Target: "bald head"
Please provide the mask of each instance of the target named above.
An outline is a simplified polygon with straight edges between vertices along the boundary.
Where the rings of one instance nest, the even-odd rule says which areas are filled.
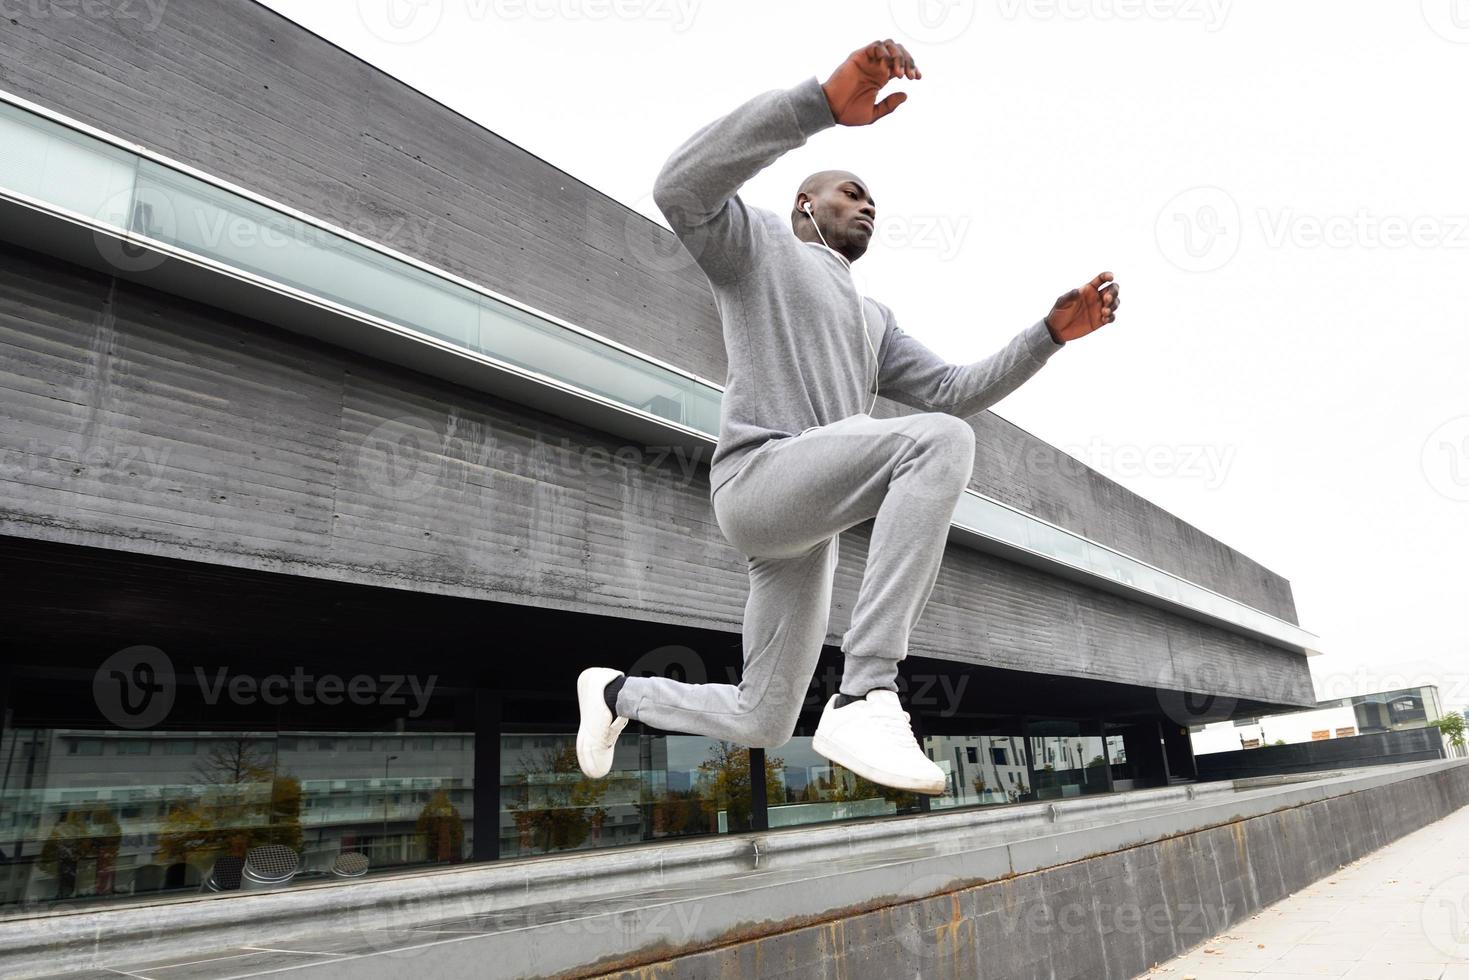
[[[802,241],[824,242],[853,262],[865,252],[875,227],[875,203],[865,182],[852,172],[843,170],[824,170],[813,173],[803,180],[797,192],[791,212],[792,229]],[[808,202],[812,208],[815,222],[804,210]]]

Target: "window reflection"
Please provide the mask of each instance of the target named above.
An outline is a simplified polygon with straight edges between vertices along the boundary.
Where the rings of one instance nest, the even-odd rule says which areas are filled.
[[[930,804],[931,810],[959,806],[1016,803],[1030,798],[1031,788],[1026,759],[1026,744],[1017,727],[1013,734],[997,735],[945,735],[928,737],[924,741],[925,750],[932,760],[948,773],[948,787],[943,795],[934,798]]]
[[[919,795],[874,783],[816,753],[811,747],[811,737],[802,736],[792,738],[778,748],[767,751],[767,762],[776,777],[769,794],[769,826],[773,828],[829,821],[919,812]]]
[[[1042,800],[1086,795],[1110,790],[1106,750],[1102,737],[1095,732],[1096,724],[1069,720],[1039,720],[1031,722],[1028,734],[1034,772],[1035,799]]]
[[[747,831],[752,828],[752,796],[748,749],[731,743],[698,736],[623,734],[615,748],[612,768],[604,779],[587,779],[577,765],[574,733],[521,732],[501,735],[501,774],[500,853],[504,857],[613,846],[647,840]],[[768,795],[779,792],[777,767],[767,760],[765,777]]]
[[[133,895],[205,886],[220,862],[242,861],[255,849],[279,844],[293,854],[298,868],[292,882],[339,877],[343,855],[362,855],[371,870],[467,859],[472,843],[473,738],[422,734],[384,736],[367,733],[96,731],[16,727],[0,735],[0,905]]]

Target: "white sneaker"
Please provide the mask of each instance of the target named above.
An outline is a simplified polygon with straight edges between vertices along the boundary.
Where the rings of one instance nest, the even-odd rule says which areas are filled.
[[[909,713],[902,708],[897,693],[886,689],[874,689],[862,699],[835,708],[836,694],[829,698],[810,745],[815,752],[867,779],[890,787],[932,795],[943,794],[947,787],[946,773],[923,753],[912,731]]]
[[[606,684],[623,675],[623,672],[608,668],[593,667],[583,670],[578,677],[577,689],[580,717],[576,746],[578,763],[584,774],[590,778],[602,778],[610,770],[617,738],[630,719],[616,716],[607,706],[604,695]]]

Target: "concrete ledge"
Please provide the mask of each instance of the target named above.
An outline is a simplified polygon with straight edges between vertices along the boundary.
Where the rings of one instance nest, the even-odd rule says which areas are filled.
[[[266,967],[326,976],[399,977],[408,969],[448,976],[482,976],[484,963],[494,963],[497,976],[568,976],[678,958],[675,974],[719,950],[829,932],[835,925],[879,915],[888,946],[915,956],[938,947],[891,919],[942,902],[953,933],[965,919],[955,911],[1004,884],[1004,909],[1045,908],[1060,895],[1052,882],[1033,892],[1042,875],[1087,881],[1091,864],[1124,860],[1157,871],[1159,848],[1184,862],[1174,886],[1220,875],[1226,862],[1233,870],[1195,925],[1216,930],[1247,910],[1275,900],[1285,880],[1307,882],[1469,801],[1469,761],[1453,760],[1329,774],[1284,785],[1238,789],[1231,783],[1178,786],[1095,798],[943,813],[522,860],[258,894],[192,898],[0,922],[0,972],[15,978],[201,957],[200,950],[229,950],[228,975],[245,977]],[[1162,882],[1133,874],[1126,886],[1112,882],[1116,902],[1177,912]],[[1177,924],[1132,941],[1145,966],[1191,946]],[[1222,829],[1234,858],[1195,869],[1189,840]],[[1270,864],[1273,885],[1241,890],[1238,881],[1252,861]],[[1343,831],[1281,841],[1319,823],[1323,805]],[[1059,956],[1048,942],[1035,955]]]

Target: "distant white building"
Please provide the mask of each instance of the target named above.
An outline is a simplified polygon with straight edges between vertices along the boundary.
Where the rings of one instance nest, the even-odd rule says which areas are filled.
[[[1438,689],[1432,685],[1349,697],[1320,703],[1313,709],[1235,719],[1191,727],[1191,736],[1194,752],[1198,755],[1252,748],[1283,742],[1287,744],[1422,727],[1445,715]]]

